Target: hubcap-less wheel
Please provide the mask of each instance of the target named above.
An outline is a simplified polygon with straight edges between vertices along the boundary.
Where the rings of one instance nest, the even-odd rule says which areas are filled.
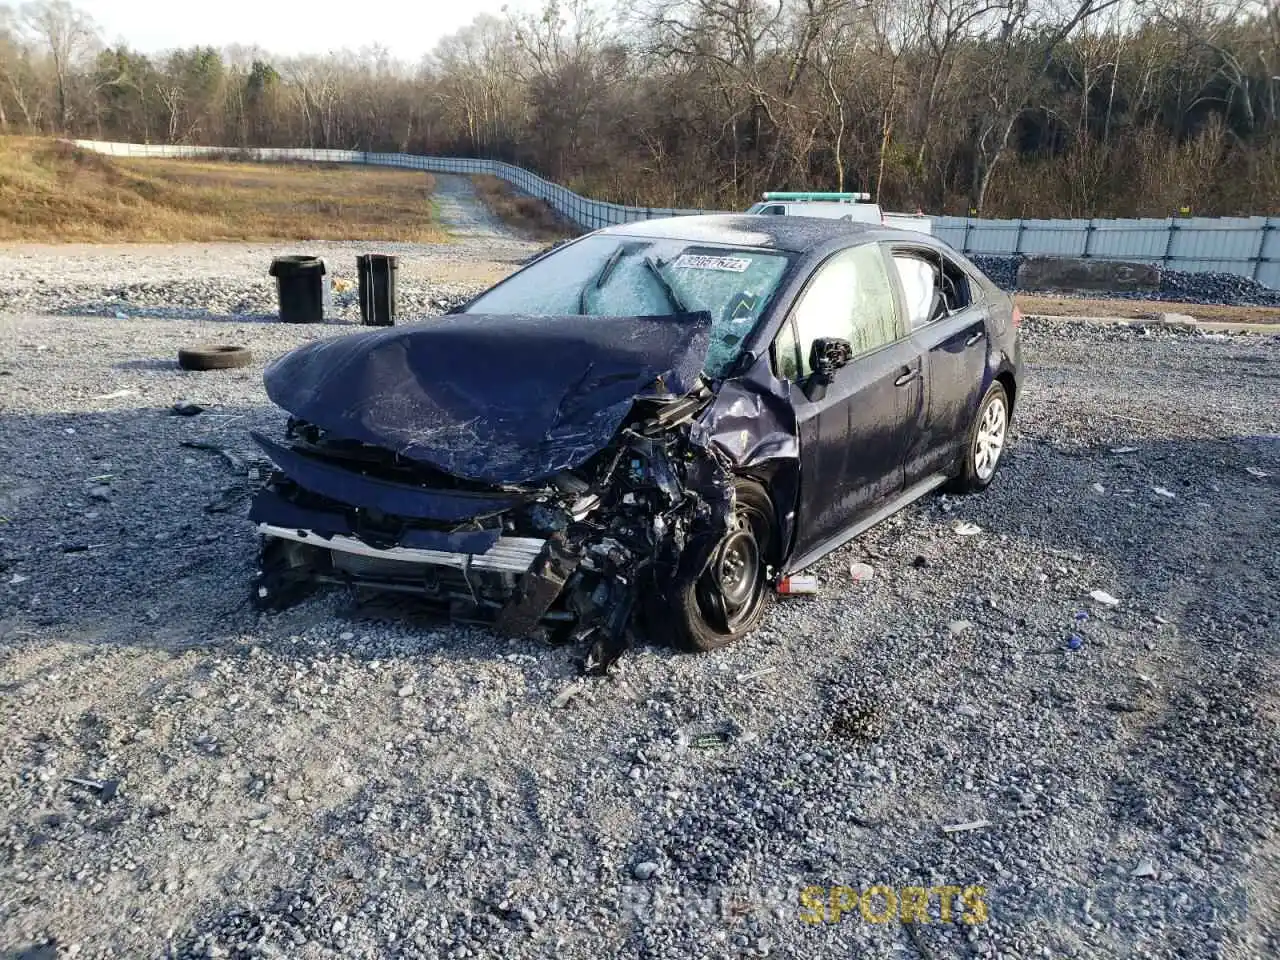
[[[698,604],[704,616],[718,629],[732,634],[754,618],[763,596],[762,581],[761,547],[758,538],[763,518],[756,516],[753,510],[740,506],[734,517],[734,526],[720,543],[710,566],[699,582],[696,593]]]
[[[1005,442],[1008,422],[1007,410],[1004,398],[997,393],[985,407],[978,427],[974,452],[974,473],[984,482],[989,481],[994,474]]]

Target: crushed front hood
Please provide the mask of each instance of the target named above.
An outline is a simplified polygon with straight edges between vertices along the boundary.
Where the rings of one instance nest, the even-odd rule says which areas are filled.
[[[263,379],[270,399],[291,414],[342,439],[371,444],[464,479],[494,484],[535,482],[581,464],[609,444],[638,396],[683,395],[695,387],[707,354],[711,318],[706,312],[657,317],[449,315],[414,324],[313,342],[284,355],[268,366]]]

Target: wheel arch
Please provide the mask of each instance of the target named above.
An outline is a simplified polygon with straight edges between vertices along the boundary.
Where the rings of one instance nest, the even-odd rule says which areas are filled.
[[[1017,382],[1012,370],[1006,368],[997,373],[994,381],[1001,384],[1004,388],[1007,396],[1010,415],[1011,416],[1016,403],[1018,391]]]
[[[778,538],[774,554],[766,560],[776,567],[781,566],[790,555],[799,512],[799,462],[792,460],[774,460],[757,464],[733,473],[734,478],[758,483],[768,496],[773,508]]]

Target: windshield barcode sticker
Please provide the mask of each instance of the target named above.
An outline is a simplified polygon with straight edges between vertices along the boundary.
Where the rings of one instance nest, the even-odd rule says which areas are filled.
[[[672,265],[675,269],[715,270],[739,273],[743,273],[750,267],[751,261],[745,258],[706,256],[685,254],[680,256]]]

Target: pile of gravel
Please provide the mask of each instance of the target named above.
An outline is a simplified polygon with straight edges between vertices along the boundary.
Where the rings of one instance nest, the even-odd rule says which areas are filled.
[[[1016,256],[974,255],[969,256],[970,260],[993,282],[1001,289],[1007,291],[1014,291],[1017,287],[1017,280],[1018,270],[1023,258]]]
[[[1244,306],[1280,306],[1280,292],[1241,275],[1215,272],[1191,272],[1161,269],[1160,290],[1151,292],[1125,292],[1041,291],[1036,292],[1060,292],[1073,297],[1092,299],[1127,299]],[[1017,281],[1019,267],[1025,258],[1021,256],[970,255],[969,259],[1001,289],[1012,292],[1019,289]]]
[[[1064,318],[1047,319],[1042,317],[1027,316],[1021,328],[1023,344],[1038,344],[1045,341],[1058,342],[1068,337],[1074,337],[1082,344],[1100,345],[1114,343],[1154,342],[1167,341],[1184,343],[1247,344],[1262,341],[1280,344],[1280,335],[1265,337],[1254,333],[1205,331],[1194,325],[1182,325],[1136,320],[1113,323],[1102,323]]]
[[[1238,305],[1280,306],[1280,291],[1265,286],[1251,279],[1237,274],[1210,272],[1187,272],[1162,269],[1160,299],[1179,300],[1198,303],[1220,303]]]

